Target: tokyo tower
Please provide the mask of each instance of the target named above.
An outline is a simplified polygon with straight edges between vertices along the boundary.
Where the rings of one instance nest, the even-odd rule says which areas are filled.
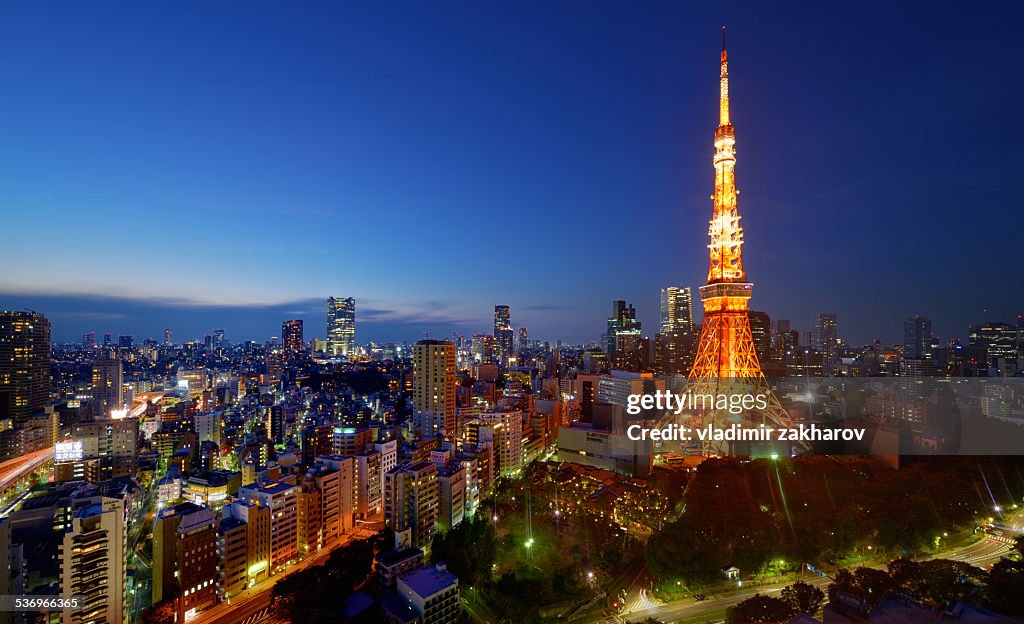
[[[745,426],[762,425],[777,428],[791,426],[792,422],[765,379],[756,353],[748,314],[752,285],[747,279],[742,260],[743,233],[737,203],[738,192],[735,183],[735,132],[730,120],[727,53],[725,47],[725,30],[723,26],[723,46],[721,57],[719,124],[715,132],[713,215],[710,222],[709,262],[707,284],[699,289],[704,309],[703,323],[696,357],[685,389],[692,395],[725,395],[741,394],[764,395],[766,405],[763,409],[747,410],[737,414],[724,410],[708,409],[692,414],[700,426],[727,427],[734,422]]]

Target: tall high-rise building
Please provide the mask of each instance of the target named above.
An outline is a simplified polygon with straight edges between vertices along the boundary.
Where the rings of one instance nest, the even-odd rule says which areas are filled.
[[[752,337],[759,362],[765,362],[770,359],[771,351],[771,320],[768,314],[762,311],[749,311],[749,315]]]
[[[351,527],[353,517],[354,463],[350,457],[337,469],[321,463],[308,469],[299,479],[297,493],[297,525],[298,551],[301,556],[335,546],[341,538],[342,531]]]
[[[511,324],[510,309],[509,305],[496,305],[494,308],[494,329],[493,334],[498,354],[499,360],[503,362],[509,357],[514,354],[514,335]]]
[[[113,411],[124,409],[123,383],[123,367],[120,358],[95,360],[93,364],[92,372],[93,413],[97,419],[111,419]]]
[[[437,470],[433,463],[421,462],[393,468],[384,475],[384,509],[386,525],[396,532],[410,531],[413,544],[418,547],[429,545],[436,529],[439,511],[439,490]]]
[[[139,430],[138,419],[129,417],[125,419],[88,421],[76,423],[72,429],[72,440],[82,444],[82,459],[98,459],[101,480],[125,476],[134,476],[138,459],[137,445]]]
[[[642,334],[642,324],[636,317],[636,309],[622,300],[614,300],[613,305],[613,315],[607,319],[606,350],[613,367],[625,370],[639,370],[644,362],[648,359],[646,355],[647,343]]]
[[[161,509],[154,522],[153,535],[153,598],[154,602],[174,596],[176,622],[185,622],[198,613],[217,604],[220,581],[220,555],[218,545],[217,520],[208,508],[187,502],[175,506]]]
[[[95,348],[95,332],[93,331],[84,333],[82,341],[83,347],[87,349],[91,349]]]
[[[171,328],[166,328],[164,331],[164,346],[173,346],[173,333]]]
[[[658,370],[668,374],[689,374],[695,353],[696,339],[692,318],[692,297],[690,288],[671,286],[660,290],[660,314],[659,331],[655,339],[655,354]]]
[[[615,354],[619,334],[640,334],[643,325],[636,318],[636,309],[623,300],[614,300],[613,305],[613,314],[607,319],[606,346],[606,352],[610,358]]]
[[[49,321],[42,315],[34,312],[0,311],[0,420],[11,419],[16,424],[42,412],[48,403],[49,396],[50,336],[51,330]]]
[[[838,368],[839,347],[837,325],[837,315],[833,313],[816,313],[812,320],[811,347],[821,353],[822,359],[822,376],[834,376]]]
[[[221,581],[222,599],[227,600],[249,587],[266,579],[269,573],[271,534],[271,509],[247,501],[237,500],[222,509],[218,544],[221,554],[222,568]]]
[[[484,334],[474,334],[470,341],[470,352],[477,363],[496,363],[499,358],[497,351],[496,341],[493,336]]]
[[[671,286],[660,290],[660,332],[666,334],[676,332],[692,332],[693,328],[692,303],[691,288]]]
[[[330,297],[328,301],[327,320],[327,340],[328,352],[335,356],[352,356],[355,352],[355,298],[338,298]]]
[[[467,475],[465,467],[460,462],[452,462],[448,466],[438,466],[439,498],[439,505],[438,526],[443,531],[447,531],[459,525],[467,514]]]
[[[78,610],[66,610],[61,613],[61,624],[80,624],[88,622],[115,624],[129,621],[126,598],[127,560],[124,500],[94,495],[94,497],[75,499],[70,516],[58,548],[60,595],[79,597],[81,606]]]
[[[520,327],[518,330],[517,347],[517,351],[519,358],[525,358],[525,353],[529,348],[529,336],[527,327]]]
[[[281,337],[281,343],[283,346],[286,358],[293,358],[300,354],[304,349],[303,330],[303,322],[300,318],[282,322]]]
[[[277,573],[298,556],[297,523],[297,486],[281,481],[268,481],[262,484],[255,483],[244,486],[239,490],[239,499],[264,506],[271,509],[271,558],[270,563],[271,573]]]
[[[772,343],[773,351],[777,357],[783,352],[782,337],[783,333],[790,331],[791,327],[790,319],[777,319],[774,323],[772,338]]]
[[[730,414],[725,410],[706,409],[694,414],[691,424],[700,423],[722,426],[726,419],[785,427],[792,421],[766,381],[757,356],[748,311],[753,286],[747,279],[742,257],[744,234],[738,209],[738,193],[735,182],[736,145],[735,130],[730,118],[728,66],[723,27],[723,46],[720,59],[720,100],[719,123],[714,136],[715,153],[713,159],[715,174],[712,218],[709,223],[709,261],[706,285],[700,288],[704,313],[697,353],[687,384],[687,391],[692,395],[716,394],[720,393],[764,395],[766,400],[763,409],[744,410],[741,414]]]
[[[215,351],[224,348],[226,340],[226,334],[225,330],[221,328],[213,329],[213,347]]]
[[[506,477],[513,476],[522,469],[523,445],[522,447],[523,429],[522,421],[523,415],[521,409],[482,413],[467,421],[464,427],[465,435],[464,443],[473,446],[487,446],[492,449],[494,465],[494,474]]]
[[[916,315],[904,320],[904,358],[922,359],[931,357],[931,344],[932,340],[931,319],[920,315]]]
[[[454,440],[456,429],[456,393],[457,377],[455,345],[449,341],[425,339],[415,343],[413,351],[414,378],[413,393],[414,422],[421,436],[427,438],[440,435]]]
[[[1002,370],[1013,371],[1018,359],[1023,355],[1019,350],[1019,328],[1003,322],[987,322],[981,325],[972,325],[969,329],[969,346],[985,350],[987,362],[991,367],[996,367]]]
[[[383,459],[381,452],[374,450],[363,452],[355,456],[355,470],[356,474],[354,510],[357,516],[364,519],[382,513],[382,499]]]

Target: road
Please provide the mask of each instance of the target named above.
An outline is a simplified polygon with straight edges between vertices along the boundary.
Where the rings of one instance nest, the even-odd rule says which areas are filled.
[[[759,593],[769,595],[777,593],[790,584],[789,582],[770,585],[764,585],[724,597],[698,602],[692,599],[681,600],[659,605],[654,604],[655,600],[642,591],[639,599],[631,601],[628,606],[629,612],[614,616],[599,618],[593,621],[611,624],[638,621],[651,617],[663,622],[701,622],[722,620],[727,608]],[[1010,541],[1003,536],[988,536],[978,542],[930,558],[943,558],[962,561],[981,567],[994,563],[1011,550]],[[804,581],[825,590],[830,582],[830,578],[813,576]]]

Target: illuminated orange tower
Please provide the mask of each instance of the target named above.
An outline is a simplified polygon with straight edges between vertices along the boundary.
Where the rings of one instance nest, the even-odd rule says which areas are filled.
[[[747,279],[742,260],[743,233],[737,203],[738,192],[735,183],[735,132],[730,120],[727,53],[725,47],[725,30],[723,26],[723,47],[721,55],[719,124],[715,132],[713,216],[710,221],[709,262],[707,284],[699,289],[705,312],[697,354],[687,384],[687,390],[692,394],[765,394],[766,408],[736,415],[714,410],[694,415],[705,425],[727,426],[728,422],[788,428],[791,422],[782,406],[771,390],[762,372],[755,349],[748,314],[752,285]]]

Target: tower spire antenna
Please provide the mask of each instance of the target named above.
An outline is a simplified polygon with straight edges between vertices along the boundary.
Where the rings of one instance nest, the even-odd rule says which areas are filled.
[[[725,34],[726,34],[726,28],[724,24],[722,27],[722,40],[723,44],[721,53],[720,78],[720,126],[730,126],[729,107],[728,69]]]

